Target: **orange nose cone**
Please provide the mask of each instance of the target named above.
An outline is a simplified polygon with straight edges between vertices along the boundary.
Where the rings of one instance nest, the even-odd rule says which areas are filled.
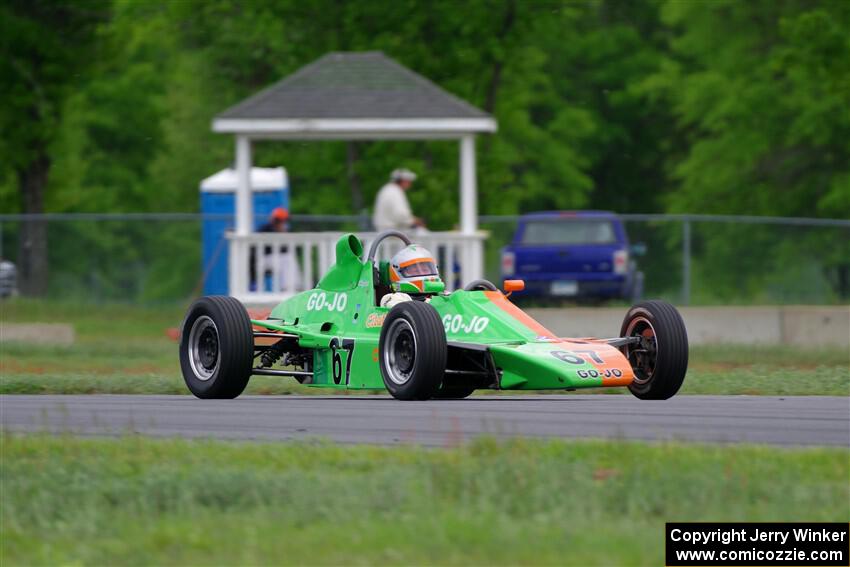
[[[510,293],[524,290],[525,286],[524,280],[515,279],[511,280],[505,280],[503,286],[505,291]]]

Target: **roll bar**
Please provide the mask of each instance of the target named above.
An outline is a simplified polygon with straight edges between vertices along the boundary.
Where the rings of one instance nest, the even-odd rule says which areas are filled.
[[[406,245],[412,244],[412,242],[408,236],[401,232],[396,230],[388,230],[380,233],[372,243],[365,261],[370,262],[374,260],[376,256],[379,244],[388,237],[395,237],[401,240]]]

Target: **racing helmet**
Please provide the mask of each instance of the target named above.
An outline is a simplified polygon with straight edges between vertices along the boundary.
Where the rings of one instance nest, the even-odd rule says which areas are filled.
[[[394,291],[410,293],[425,293],[425,281],[442,282],[433,255],[421,245],[410,244],[392,257],[389,267],[389,273],[390,285]]]

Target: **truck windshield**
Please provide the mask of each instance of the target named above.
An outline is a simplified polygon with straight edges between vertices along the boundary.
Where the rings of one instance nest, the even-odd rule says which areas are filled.
[[[613,224],[610,220],[582,219],[556,220],[543,220],[526,222],[522,239],[522,243],[528,245],[596,244],[609,244],[617,242]]]

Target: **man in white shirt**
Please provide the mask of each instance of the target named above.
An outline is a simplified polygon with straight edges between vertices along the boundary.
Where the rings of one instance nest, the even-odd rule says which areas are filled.
[[[390,176],[390,181],[381,188],[376,197],[373,215],[373,223],[377,231],[381,231],[393,229],[398,230],[407,230],[417,227],[424,227],[425,223],[419,218],[414,216],[405,193],[410,189],[417,176],[412,171],[405,169],[395,169]]]

